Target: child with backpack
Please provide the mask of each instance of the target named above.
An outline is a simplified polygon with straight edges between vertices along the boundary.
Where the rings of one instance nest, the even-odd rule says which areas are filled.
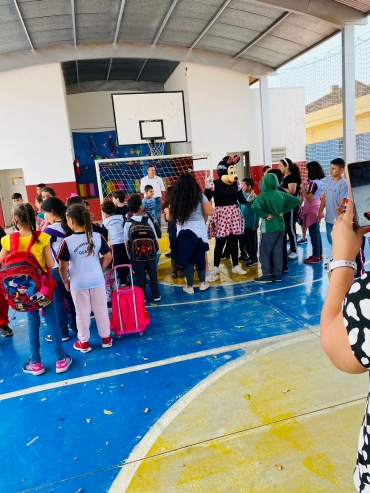
[[[40,321],[39,306],[35,306],[38,300],[43,307],[45,320],[50,331],[54,345],[56,357],[56,372],[61,373],[67,371],[73,359],[65,353],[57,317],[55,302],[51,295],[55,285],[48,270],[54,266],[54,259],[50,244],[50,236],[42,232],[36,232],[36,222],[35,213],[31,204],[25,203],[19,205],[15,208],[13,216],[18,232],[4,237],[1,241],[2,249],[0,253],[0,261],[2,265],[0,276],[2,290],[6,289],[10,305],[14,302],[20,311],[26,311],[28,322],[28,331],[31,355],[31,359],[23,364],[22,371],[37,376],[46,372],[41,360],[40,351]],[[12,264],[17,263],[16,272],[10,280]],[[40,291],[36,292],[35,286],[42,284]],[[11,257],[11,263],[7,263],[8,254],[8,261]],[[42,269],[42,276],[38,273]],[[47,299],[48,295],[52,298]],[[52,283],[48,282],[50,278]]]
[[[101,208],[103,215],[103,226],[107,231],[109,233],[110,243],[112,247],[113,259],[113,263],[115,266],[129,263],[124,240],[123,230],[125,222],[123,215],[116,212],[116,205],[111,201],[106,201],[101,204]],[[126,285],[129,270],[126,266],[125,268],[118,268],[117,271],[121,285]]]
[[[75,305],[78,335],[78,339],[73,345],[74,349],[86,353],[92,350],[89,342],[90,336],[90,315],[92,310],[95,316],[98,332],[102,340],[102,348],[112,348],[112,339],[110,335],[110,327],[107,304],[107,299],[103,271],[110,263],[112,259],[110,248],[102,235],[93,231],[89,212],[84,205],[77,204],[68,208],[66,214],[68,227],[73,231],[72,235],[67,237],[63,240],[58,253],[60,275],[67,291],[70,291]],[[102,256],[101,262],[98,254]]]
[[[55,197],[51,197],[43,200],[41,208],[49,225],[42,231],[52,237],[50,243],[55,262],[53,268],[51,269],[52,275],[56,283],[55,295],[56,310],[63,341],[69,341],[68,316],[65,301],[67,301],[69,308],[71,320],[71,330],[77,334],[76,317],[76,312],[71,293],[67,291],[59,273],[59,261],[57,257],[57,253],[64,238],[71,235],[72,231],[68,227],[66,217],[66,212],[67,208],[61,200]],[[45,336],[45,341],[52,342],[51,334]]]
[[[132,263],[132,266],[136,276],[137,284],[143,291],[145,296],[146,279],[145,272],[148,274],[154,302],[159,302],[161,298],[158,285],[156,263],[156,254],[159,250],[158,240],[153,223],[149,218],[143,215],[143,210],[141,198],[139,194],[134,194],[130,196],[127,204],[129,211],[133,214],[131,218],[127,220],[124,229],[124,240],[127,247],[127,251]]]

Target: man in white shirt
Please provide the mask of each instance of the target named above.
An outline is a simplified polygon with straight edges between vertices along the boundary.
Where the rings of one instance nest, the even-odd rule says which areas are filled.
[[[156,210],[156,216],[159,227],[161,227],[161,202],[162,192],[165,191],[165,187],[162,178],[156,175],[156,170],[154,164],[147,165],[147,175],[141,179],[141,183],[140,190],[143,195],[146,184],[147,185],[151,185],[154,190],[154,197],[156,204],[155,212]]]

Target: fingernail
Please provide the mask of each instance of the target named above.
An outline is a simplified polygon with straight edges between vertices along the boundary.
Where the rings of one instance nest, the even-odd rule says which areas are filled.
[[[366,228],[366,230],[369,234],[370,232],[370,227]]]
[[[346,199],[345,202],[347,205],[349,201],[349,199]]]

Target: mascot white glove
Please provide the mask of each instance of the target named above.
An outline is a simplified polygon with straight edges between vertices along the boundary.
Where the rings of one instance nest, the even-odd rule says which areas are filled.
[[[205,187],[206,189],[210,189],[211,187],[212,182],[213,184],[213,178],[214,177],[210,176],[206,178],[205,183]]]

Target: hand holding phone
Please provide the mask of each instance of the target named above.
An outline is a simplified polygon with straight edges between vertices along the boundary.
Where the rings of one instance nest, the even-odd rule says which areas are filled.
[[[351,163],[347,165],[347,170],[350,192],[354,206],[354,223],[356,228],[365,227],[370,227],[370,161],[364,161],[362,162]]]

